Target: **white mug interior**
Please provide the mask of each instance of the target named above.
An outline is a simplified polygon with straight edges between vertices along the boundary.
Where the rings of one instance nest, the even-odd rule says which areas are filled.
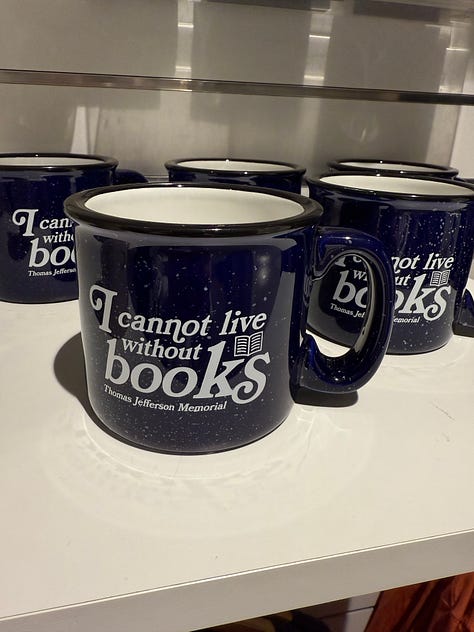
[[[164,224],[213,225],[233,225],[271,222],[296,217],[305,211],[299,203],[287,198],[249,190],[221,189],[217,188],[181,187],[146,187],[121,189],[95,195],[85,202],[86,208],[108,217]]]
[[[443,173],[445,170],[441,168],[428,166],[417,165],[393,162],[378,162],[356,161],[343,161],[338,164],[350,167],[371,169],[376,170],[387,170],[411,172],[425,172],[430,173],[436,171]]]
[[[292,167],[289,165],[285,165],[272,163],[234,160],[230,159],[221,160],[209,159],[202,160],[187,160],[178,162],[178,165],[194,169],[200,169],[222,171],[257,172],[284,171],[288,171]]]
[[[0,156],[0,166],[25,167],[40,167],[75,166],[97,164],[101,164],[104,162],[99,159],[68,156]]]
[[[406,195],[422,195],[443,197],[468,196],[474,196],[474,191],[467,187],[461,186],[450,181],[443,182],[435,180],[388,176],[388,177],[374,175],[354,174],[349,175],[334,175],[322,177],[321,181],[326,183],[348,188]]]

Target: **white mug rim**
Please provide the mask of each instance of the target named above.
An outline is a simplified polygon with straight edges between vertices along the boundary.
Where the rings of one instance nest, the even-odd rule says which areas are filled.
[[[270,160],[250,158],[218,157],[198,157],[194,158],[181,158],[169,160],[165,162],[165,166],[168,171],[173,170],[188,172],[194,172],[210,174],[217,174],[225,176],[271,175],[303,175],[306,171],[305,167],[297,164]],[[207,163],[245,163],[255,165],[255,168],[247,169],[240,168],[232,169],[226,169],[215,167],[204,167],[192,166],[186,163]],[[258,168],[259,165],[269,165],[274,169]]]
[[[103,187],[76,193],[66,199],[64,205],[66,214],[77,223],[105,230],[138,232],[150,235],[189,237],[203,237],[210,238],[267,235],[290,232],[303,227],[318,224],[322,213],[322,208],[319,203],[305,196],[290,192],[260,187],[249,187],[244,185],[200,183],[146,183]],[[187,189],[224,191],[239,193],[242,198],[247,197],[264,196],[271,200],[287,201],[287,207],[299,211],[280,215],[276,218],[256,221],[223,222],[189,223],[174,221],[160,221],[148,218],[140,218],[101,212],[93,207],[93,199],[109,195],[119,196],[127,191]]]
[[[369,173],[378,172],[386,172],[396,174],[418,175],[428,177],[456,177],[460,171],[455,167],[430,163],[402,160],[374,158],[345,158],[329,161],[328,166],[335,169],[339,169],[344,172],[353,171],[361,171]],[[395,166],[401,167],[398,169],[393,167]]]
[[[371,196],[379,198],[390,198],[418,200],[439,200],[443,201],[456,200],[474,200],[474,185],[469,184],[462,181],[443,178],[426,177],[420,176],[410,177],[392,174],[371,174],[354,171],[342,173],[325,173],[316,178],[306,178],[307,182],[325,188],[336,190],[345,191],[349,194],[358,194],[362,196]],[[412,191],[394,190],[387,190],[381,186],[377,187],[377,182],[381,185],[384,180],[397,182],[401,186],[412,189]],[[436,184],[438,189],[446,189],[446,193],[435,192],[433,185],[433,192],[414,191],[417,182],[421,182],[428,188],[430,183]],[[371,182],[372,186],[359,186],[351,183],[351,178],[354,183],[359,178],[361,185],[363,179]],[[455,188],[466,192],[454,192]]]
[[[2,152],[0,155],[0,172],[5,171],[24,171],[69,172],[75,170],[113,168],[118,166],[118,160],[112,157],[96,154],[66,153],[64,152],[24,152],[6,153]]]

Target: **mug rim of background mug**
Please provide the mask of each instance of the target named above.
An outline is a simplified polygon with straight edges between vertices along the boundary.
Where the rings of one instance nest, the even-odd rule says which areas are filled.
[[[323,208],[319,203],[305,196],[290,192],[261,187],[250,187],[243,185],[212,183],[181,183],[166,182],[162,183],[149,183],[102,187],[73,194],[66,199],[64,205],[66,214],[77,223],[82,223],[99,228],[111,230],[123,230],[152,235],[175,236],[184,237],[226,238],[256,235],[254,236],[288,232],[319,221],[323,213]],[[250,198],[259,194],[274,198],[282,198],[300,206],[302,212],[269,221],[234,223],[206,223],[194,224],[174,222],[164,222],[118,217],[96,211],[86,205],[91,199],[106,194],[120,194],[120,192],[141,189],[153,190],[182,189],[237,191]]]
[[[306,172],[306,168],[298,164],[284,162],[273,160],[269,160],[249,158],[219,157],[203,157],[189,158],[183,158],[171,159],[165,162],[165,166],[167,170],[173,169],[188,173],[193,172],[204,173],[218,175],[237,176],[260,175],[302,175]],[[197,162],[231,162],[252,163],[256,165],[263,165],[276,166],[285,168],[269,169],[227,169],[207,167],[198,167],[182,164],[186,163]]]
[[[448,176],[455,177],[459,174],[459,170],[454,167],[443,165],[413,161],[389,159],[371,158],[345,158],[328,161],[327,165],[331,168],[337,169],[344,172],[349,171],[361,171],[371,173],[379,171],[386,173],[393,173],[394,175],[403,173],[409,175],[423,175],[428,176],[442,173],[444,177]],[[386,166],[388,165],[397,165],[401,167],[400,169],[393,169]],[[363,163],[380,165],[380,170],[375,166],[364,166]],[[411,169],[403,170],[403,165],[410,167],[417,167],[417,169]],[[360,166],[351,165],[346,163],[360,163]]]
[[[392,174],[378,175],[353,171],[341,173],[326,172],[317,177],[305,177],[307,182],[317,186],[337,191],[346,191],[349,195],[372,196],[378,199],[396,199],[438,201],[463,200],[472,199],[474,195],[474,185],[460,180],[452,180],[444,178],[424,177],[420,176],[410,177]],[[375,187],[377,181],[382,182],[382,178],[396,181],[408,187],[415,181],[438,183],[441,187],[453,190],[445,194],[437,193],[390,191]],[[346,178],[348,183],[350,178],[373,179],[373,186],[365,188],[360,186],[343,183]],[[464,189],[470,193],[455,193],[454,189]],[[340,179],[340,184],[329,180]],[[422,209],[413,209],[413,212],[421,212]]]
[[[92,154],[60,152],[2,152],[0,155],[0,171],[18,171],[22,172],[27,171],[42,171],[58,173],[63,172],[68,172],[75,169],[79,170],[100,169],[105,168],[109,169],[118,166],[118,160],[112,157],[98,154]],[[41,164],[41,160],[48,159],[64,159],[64,162],[60,164]],[[22,164],[13,164],[13,159],[22,159]],[[2,164],[2,160],[12,159],[11,163],[6,162]],[[33,159],[29,165],[27,159]],[[34,159],[38,159],[36,165]]]

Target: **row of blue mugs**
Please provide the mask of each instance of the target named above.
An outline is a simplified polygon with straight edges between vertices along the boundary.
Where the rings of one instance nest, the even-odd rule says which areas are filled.
[[[388,349],[401,354],[428,351],[446,344],[455,326],[471,330],[472,299],[465,289],[474,249],[474,187],[448,176],[441,178],[332,171],[318,178],[307,178],[310,196],[301,196],[289,176],[303,177],[305,169],[292,165],[244,160],[227,160],[223,171],[213,158],[207,180],[205,160],[168,162],[169,184],[149,184],[139,173],[118,171],[116,160],[100,156],[43,155],[0,156],[0,298],[9,302],[46,302],[76,298],[76,255],[82,337],[90,402],[100,422],[117,438],[144,449],[183,454],[208,453],[242,446],[270,433],[288,416],[297,391],[302,387],[321,393],[346,393],[362,387],[375,373]],[[328,357],[321,352],[310,331],[350,347],[341,357]]]
[[[297,193],[301,193],[301,188],[306,168],[300,165],[274,161],[215,158],[171,159],[165,163],[170,182],[194,182],[237,183],[278,189]],[[347,159],[343,160],[333,160],[328,163],[328,172],[359,172],[368,174],[449,178],[458,176],[459,171],[452,167],[425,163],[385,160],[363,159],[354,160]]]
[[[320,203],[323,209],[320,224],[329,227],[344,227],[361,231],[378,239],[391,259],[395,280],[393,328],[387,353],[411,354],[436,350],[447,343],[453,332],[472,334],[474,330],[474,314],[472,298],[466,287],[473,256],[474,212],[472,183],[458,179],[458,170],[452,167],[433,164],[369,159],[347,159],[328,162],[328,173],[306,179],[310,197]],[[339,259],[313,286],[307,327],[315,333],[351,348],[365,325],[369,287],[367,266],[360,258],[349,255]],[[242,161],[215,159],[180,159],[166,162],[170,181],[239,183],[263,186],[300,193],[305,169],[299,165],[259,161]]]

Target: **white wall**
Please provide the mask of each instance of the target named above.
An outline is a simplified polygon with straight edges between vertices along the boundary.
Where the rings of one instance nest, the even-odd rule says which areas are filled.
[[[426,91],[461,91],[471,48],[472,18],[458,14],[456,19],[447,11],[425,11],[410,20],[402,4],[391,17],[360,11],[361,2],[332,0],[327,11],[309,11],[215,2],[179,0],[73,0],[3,0],[0,27],[0,64],[5,68],[185,77]],[[346,157],[379,157],[450,164],[460,107],[416,104],[146,91],[7,85],[0,85],[2,112],[0,119],[0,151],[85,151],[116,155],[124,166],[136,167],[148,174],[164,174],[164,160],[175,157],[225,155],[292,161],[305,165],[310,173],[322,172],[328,159]],[[452,158],[466,160],[457,149]]]

